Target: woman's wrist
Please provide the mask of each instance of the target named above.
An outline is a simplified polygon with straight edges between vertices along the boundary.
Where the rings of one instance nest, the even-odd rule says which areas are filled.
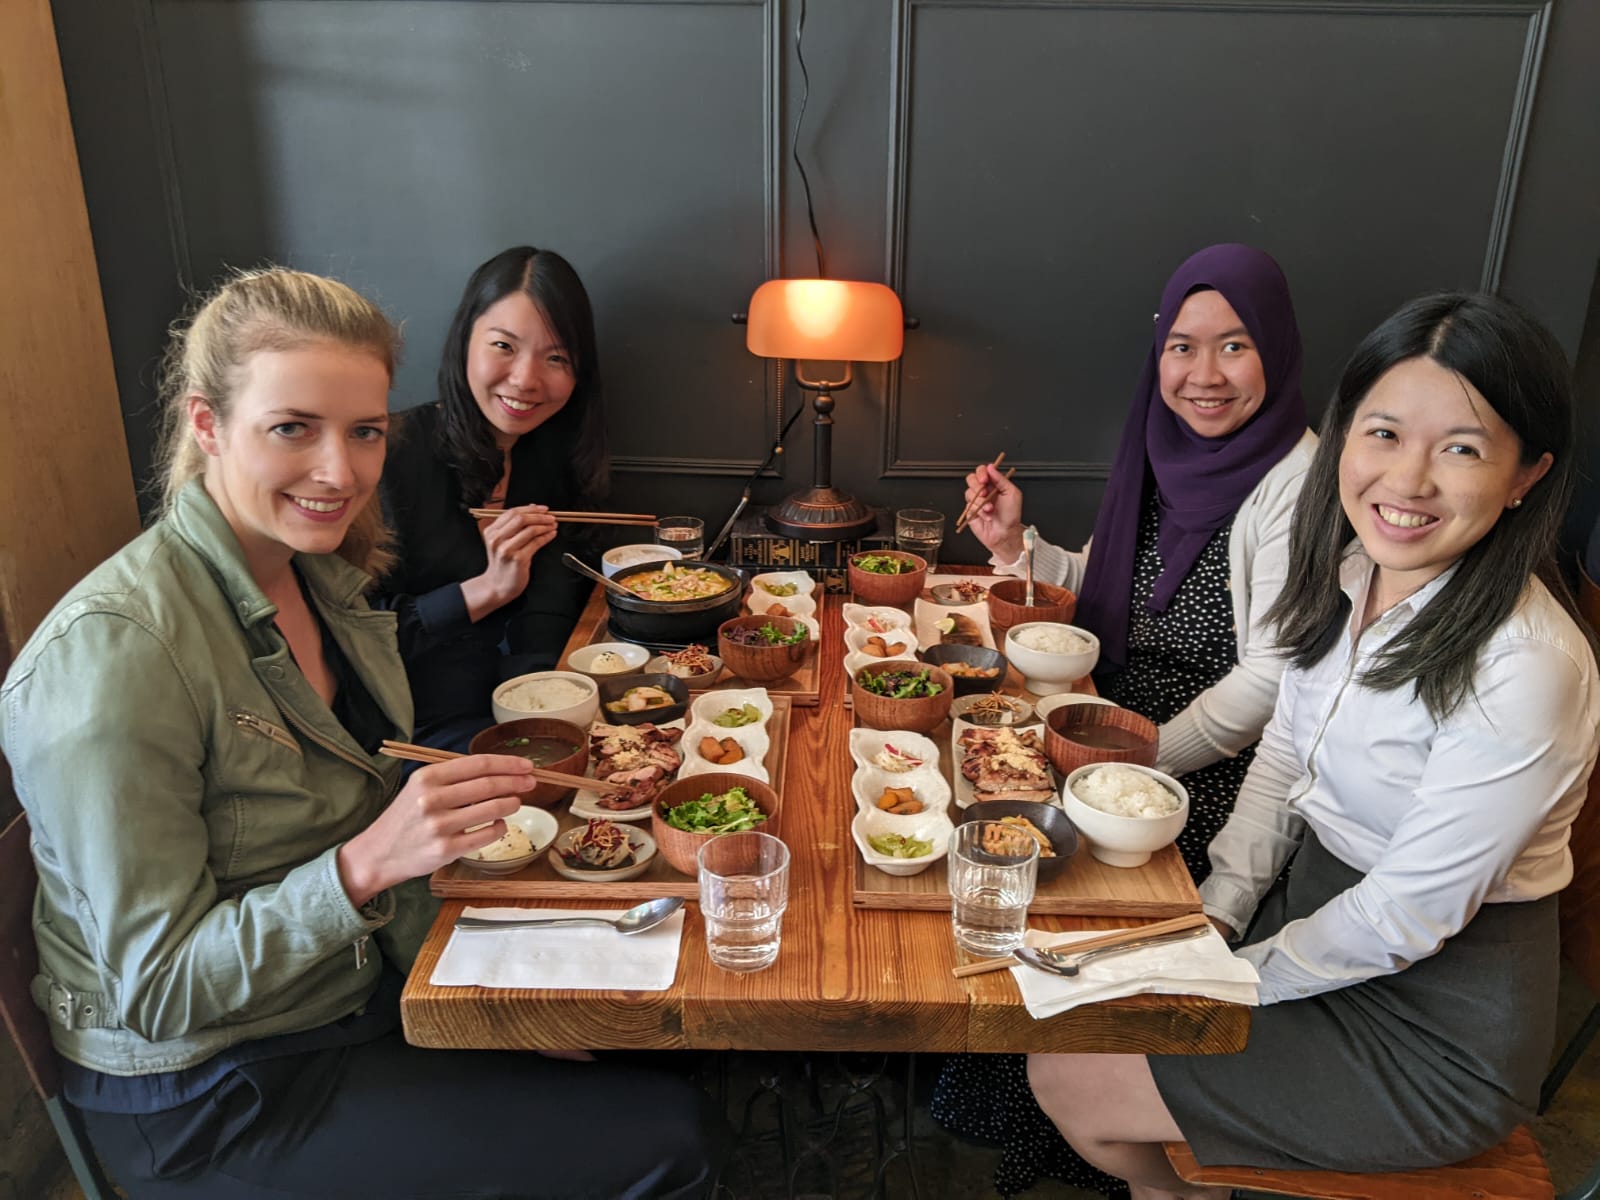
[[[496,587],[485,573],[466,580],[461,583],[461,591],[469,619],[474,623],[501,607],[507,602],[507,598],[500,596]]]
[[[387,881],[383,879],[375,864],[369,861],[360,843],[361,834],[340,846],[336,854],[336,862],[340,879],[353,906],[360,909],[396,881]]]

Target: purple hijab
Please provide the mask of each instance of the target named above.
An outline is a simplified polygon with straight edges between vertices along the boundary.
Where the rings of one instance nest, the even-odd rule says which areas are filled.
[[[1302,346],[1287,282],[1277,263],[1267,253],[1239,243],[1210,246],[1185,261],[1169,280],[1163,293],[1151,350],[1142,371],[1094,529],[1093,542],[1078,605],[1078,621],[1101,637],[1103,666],[1126,666],[1130,603],[1139,520],[1147,478],[1153,475],[1161,508],[1158,546],[1163,568],[1154,585],[1149,610],[1163,612],[1215,532],[1231,522],[1241,504],[1265,474],[1298,442],[1308,426],[1301,386]],[[1206,288],[1218,291],[1238,314],[1255,343],[1264,367],[1266,394],[1260,410],[1239,430],[1218,438],[1202,438],[1166,406],[1160,395],[1158,365],[1165,340],[1186,297]]]

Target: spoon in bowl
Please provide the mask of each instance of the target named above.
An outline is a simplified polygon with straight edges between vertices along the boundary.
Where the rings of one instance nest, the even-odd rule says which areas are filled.
[[[638,600],[638,596],[623,585],[595,570],[570,553],[563,553],[561,562],[570,569],[603,585],[609,590],[624,598]]]
[[[520,929],[550,926],[573,926],[588,925],[609,926],[624,934],[636,934],[655,927],[683,907],[684,901],[682,897],[666,897],[648,901],[623,912],[614,918],[587,916],[545,917],[504,920],[463,916],[457,919],[454,927],[459,930],[474,931],[504,929]]]

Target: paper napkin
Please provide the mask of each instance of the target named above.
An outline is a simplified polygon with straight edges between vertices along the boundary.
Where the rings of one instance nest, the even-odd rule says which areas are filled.
[[[454,931],[429,980],[435,986],[480,986],[497,988],[661,991],[670,988],[676,975],[684,918],[682,909],[655,928],[629,936],[600,926],[582,926],[484,931]],[[528,918],[534,910],[523,908],[468,908],[464,915],[493,919]],[[621,909],[560,910],[560,915],[615,917]],[[555,916],[557,910],[537,910]]]
[[[1234,955],[1213,927],[1204,936],[1098,958],[1086,963],[1075,978],[1057,977],[1020,963],[1012,968],[1030,1015],[1041,1020],[1086,1003],[1142,994],[1200,995],[1228,1002],[1256,1005],[1258,975],[1253,964]],[[1065,949],[1066,942],[1113,932],[1102,930],[1073,934],[1029,929],[1025,937],[1027,946]]]

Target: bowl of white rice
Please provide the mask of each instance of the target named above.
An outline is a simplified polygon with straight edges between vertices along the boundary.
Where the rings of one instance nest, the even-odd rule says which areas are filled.
[[[1146,863],[1154,852],[1173,842],[1185,826],[1189,809],[1188,793],[1177,780],[1152,768],[1126,763],[1094,763],[1076,769],[1066,778],[1062,791],[1062,808],[1087,841],[1094,858],[1113,867],[1137,867]]]
[[[1068,691],[1074,683],[1091,673],[1098,660],[1101,644],[1096,636],[1081,627],[1054,622],[1030,622],[1012,626],[1006,633],[1004,655],[1024,676],[1026,689],[1038,697]]]
[[[657,544],[644,543],[619,546],[606,551],[601,557],[602,572],[607,579],[613,577],[623,570],[645,563],[682,559],[682,553],[678,549]]]
[[[515,677],[500,684],[492,694],[492,709],[497,724],[532,716],[537,716],[566,721],[585,729],[591,725],[599,709],[598,689],[594,679],[572,671],[542,671]]]

